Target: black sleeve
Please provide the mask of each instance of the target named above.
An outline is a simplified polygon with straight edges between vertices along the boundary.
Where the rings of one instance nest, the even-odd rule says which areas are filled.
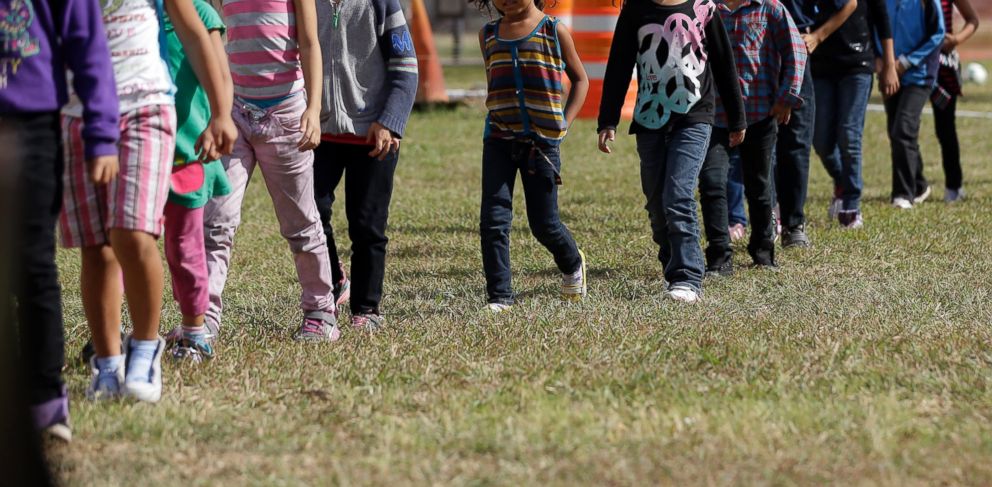
[[[639,48],[637,44],[636,21],[632,12],[634,6],[629,3],[621,10],[615,29],[604,78],[602,95],[600,103],[597,131],[616,128],[620,120],[621,112],[631,78]]]
[[[715,85],[719,94],[727,117],[729,131],[737,131],[746,129],[747,125],[745,112],[733,50],[719,14],[715,12],[705,28],[708,56],[708,66]]]
[[[869,11],[868,20],[878,39],[883,40],[892,38],[892,31],[889,17],[887,9],[886,0],[868,0],[868,7]],[[877,55],[881,56],[881,52]]]

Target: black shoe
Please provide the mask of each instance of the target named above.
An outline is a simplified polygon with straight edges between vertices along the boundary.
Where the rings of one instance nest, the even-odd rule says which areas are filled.
[[[88,366],[92,357],[95,356],[95,349],[91,338],[84,345],[79,353],[79,358],[82,364]],[[122,330],[121,335],[121,354],[123,354],[123,343],[125,336],[125,334]]]
[[[805,248],[810,247],[811,244],[805,232],[805,224],[801,224],[796,226],[783,230],[782,235],[782,244],[783,248]]]
[[[705,277],[729,277],[733,275],[734,271],[732,259],[729,258],[721,262],[711,265],[706,268]]]
[[[766,244],[765,246],[751,253],[753,261],[755,267],[760,268],[774,268],[778,267],[775,261],[774,252],[774,244]]]

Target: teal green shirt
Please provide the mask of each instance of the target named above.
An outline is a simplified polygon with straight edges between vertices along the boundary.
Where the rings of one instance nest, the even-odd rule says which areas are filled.
[[[176,136],[175,161],[173,184],[169,197],[170,202],[190,208],[199,208],[205,205],[210,198],[230,193],[231,188],[220,160],[203,164],[202,171],[181,167],[197,158],[194,148],[195,142],[209,122],[210,114],[209,101],[186,57],[183,47],[170,20],[166,17],[164,23],[167,40],[168,65],[176,87],[175,102],[178,124]],[[225,26],[220,16],[206,0],[193,0],[194,5],[207,30],[225,32]],[[184,173],[183,177],[179,178],[179,173]]]

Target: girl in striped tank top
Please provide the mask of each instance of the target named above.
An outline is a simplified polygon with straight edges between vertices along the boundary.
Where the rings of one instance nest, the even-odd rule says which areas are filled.
[[[511,284],[509,238],[512,219],[512,196],[516,175],[519,170],[524,190],[529,224],[533,234],[552,254],[563,277],[561,293],[565,300],[581,300],[586,292],[585,258],[559,217],[557,193],[560,183],[560,146],[571,123],[576,117],[588,90],[588,79],[568,30],[555,19],[543,14],[544,0],[480,0],[475,0],[480,9],[495,8],[502,16],[480,30],[480,45],[487,69],[488,93],[486,104],[489,111],[484,135],[480,234],[484,269],[487,282],[488,310],[496,313],[509,309],[514,300]],[[562,79],[565,73],[573,85],[566,100]]]
[[[313,150],[319,142],[322,87],[322,61],[317,36],[315,0],[223,0],[223,7],[228,39],[227,49],[235,98],[233,118],[240,134],[231,156],[222,159],[231,188],[230,194],[210,200],[204,210],[209,302],[205,320],[219,330],[221,326],[222,294],[227,278],[234,236],[240,222],[241,208],[247,186],[256,167],[261,171],[278,219],[281,233],[289,244],[302,290],[301,305],[304,315],[298,326],[297,340],[332,341],[339,338],[329,259],[313,193]]]

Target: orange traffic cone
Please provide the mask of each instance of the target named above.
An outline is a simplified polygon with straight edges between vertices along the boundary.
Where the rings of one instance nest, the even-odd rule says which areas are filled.
[[[419,83],[415,101],[419,104],[444,103],[449,102],[444,81],[443,74],[434,40],[430,22],[422,0],[412,0],[410,27],[418,62]]]

